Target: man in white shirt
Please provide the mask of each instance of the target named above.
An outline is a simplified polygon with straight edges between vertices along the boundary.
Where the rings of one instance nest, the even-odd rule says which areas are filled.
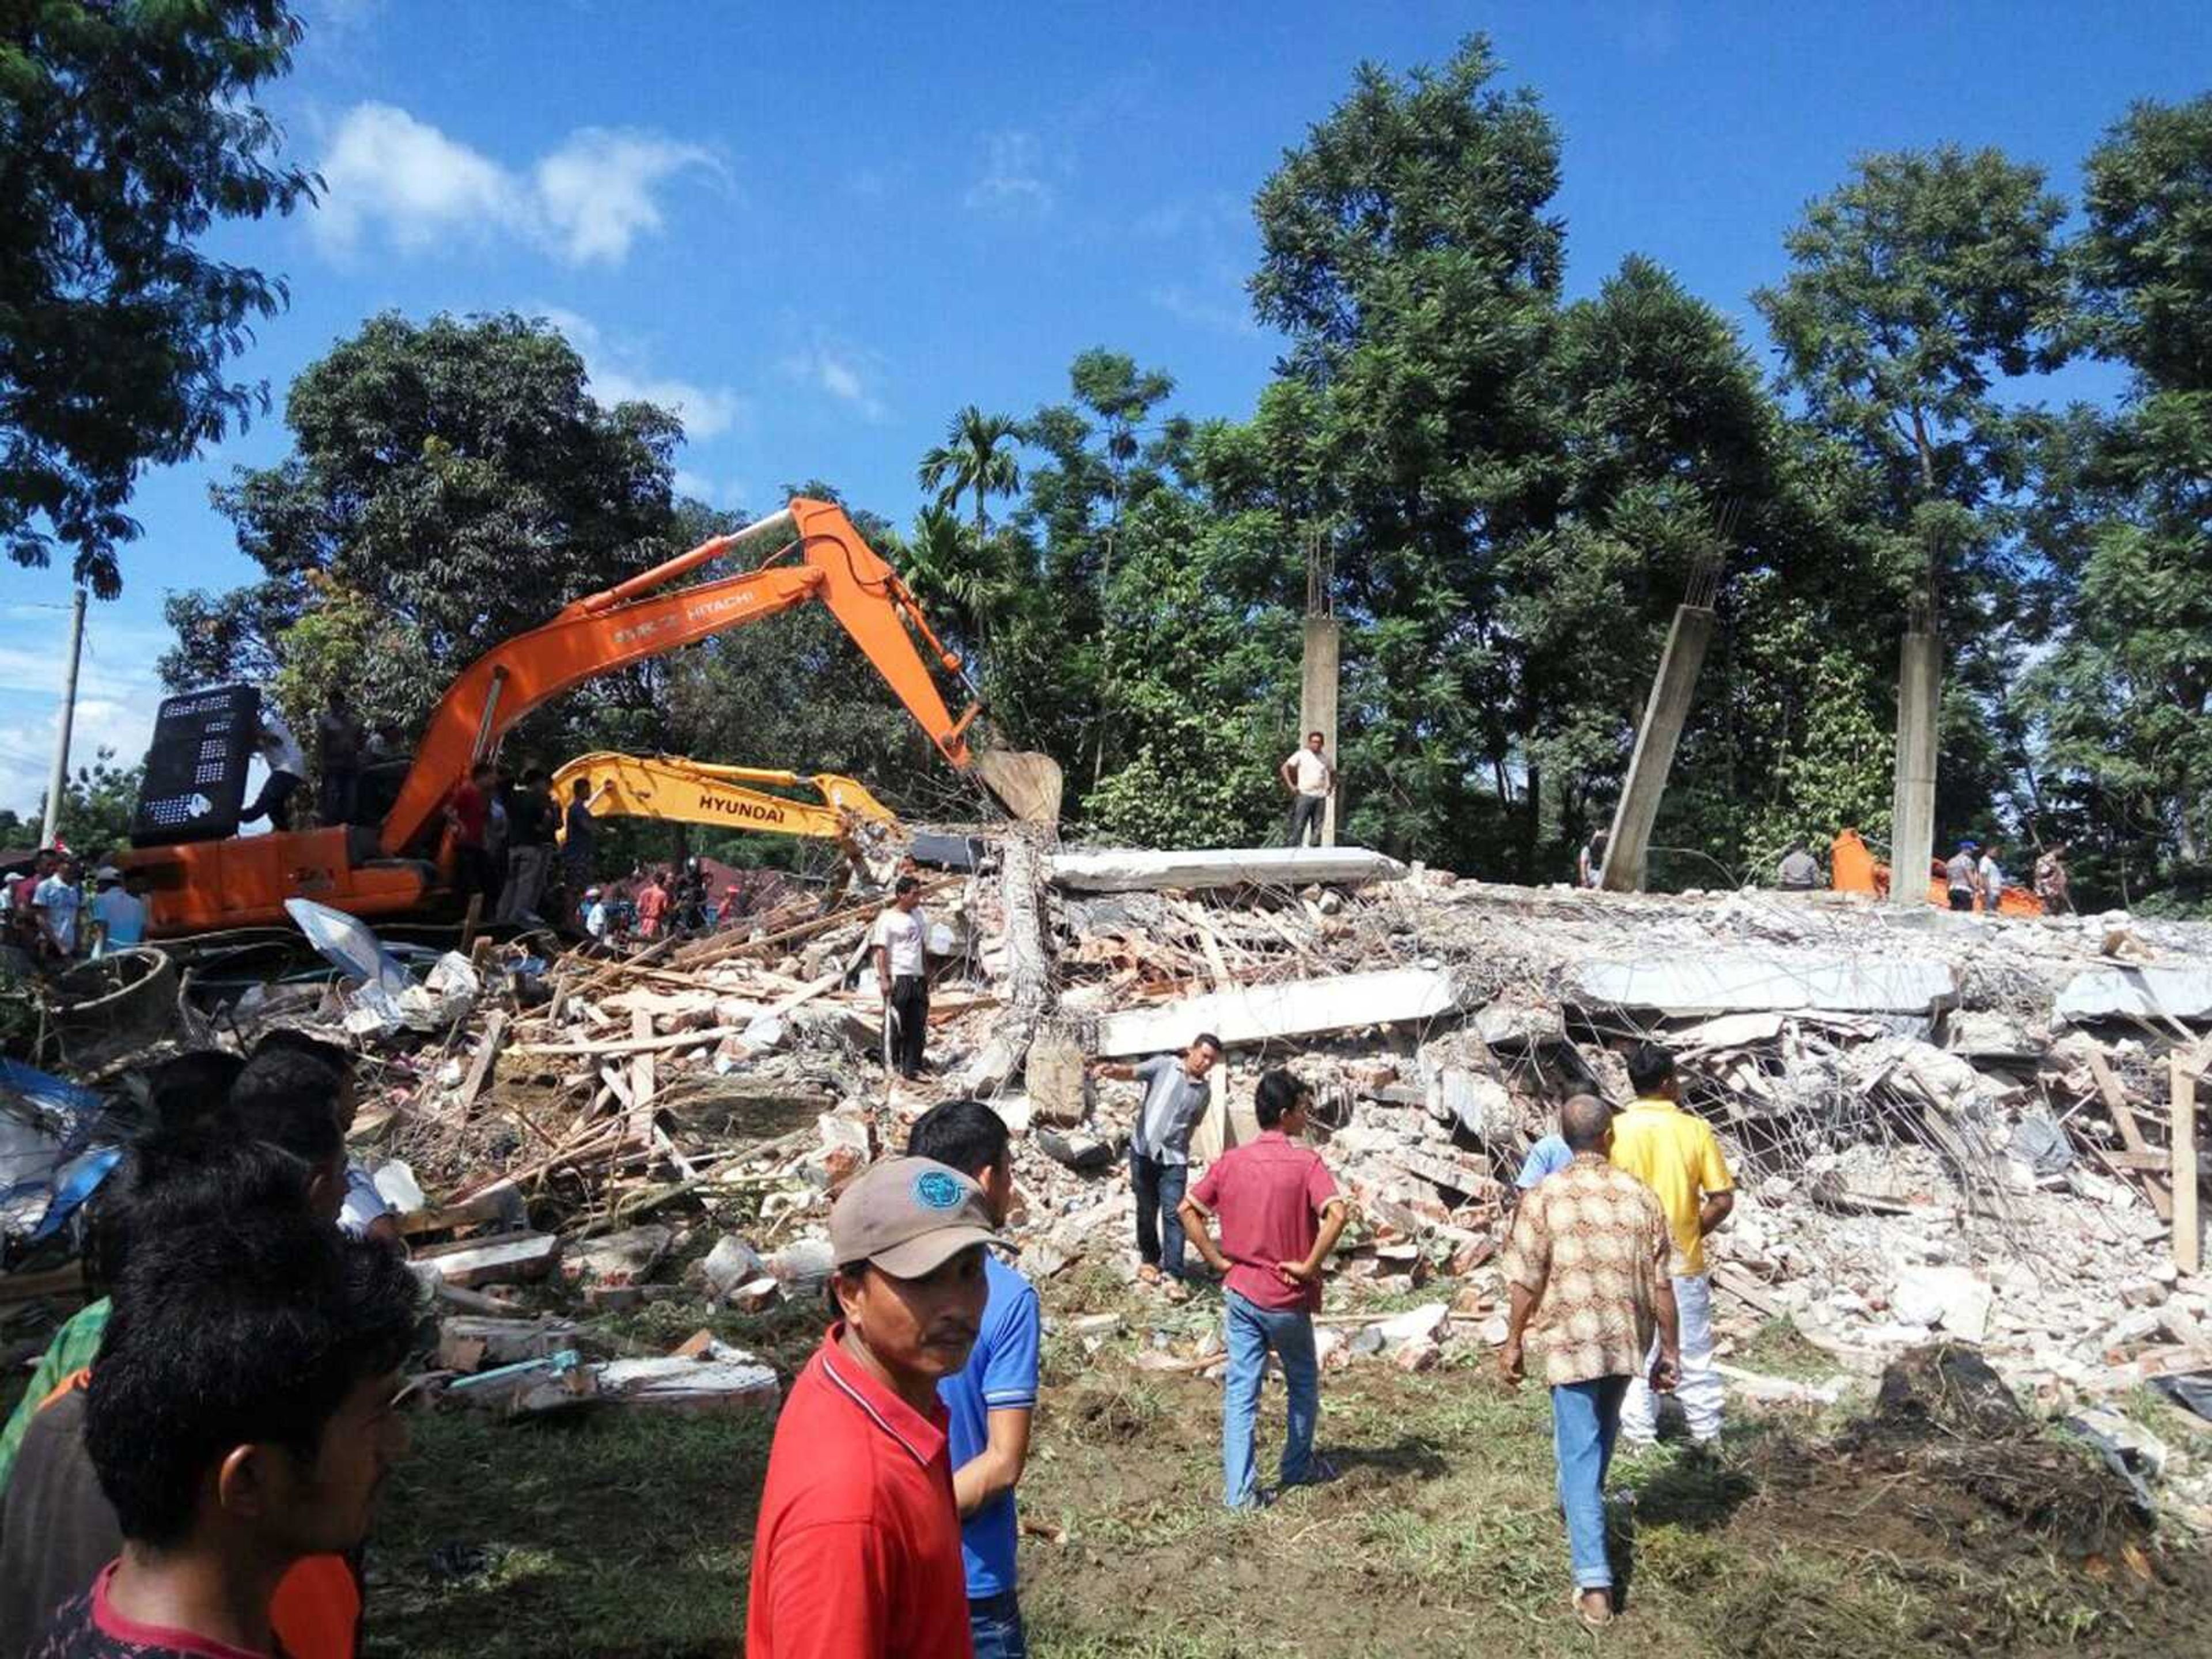
[[[103,866],[95,875],[96,892],[88,908],[95,927],[93,952],[96,957],[139,944],[143,940],[148,911],[144,902],[127,890],[120,872],[112,866]]]
[[[74,860],[65,860],[34,888],[33,908],[48,948],[66,960],[76,954],[82,896],[78,888],[79,869]]]
[[[1292,752],[1281,764],[1278,775],[1294,799],[1290,817],[1291,843],[1294,848],[1308,845],[1307,832],[1310,826],[1313,845],[1321,843],[1327,804],[1336,785],[1336,770],[1323,756],[1325,736],[1320,730],[1308,732],[1304,746]]]
[[[240,815],[241,824],[266,817],[272,830],[283,831],[291,829],[291,798],[304,784],[307,767],[302,750],[282,716],[271,707],[264,706],[258,717],[258,730],[254,746],[270,772],[253,805]]]
[[[901,1076],[912,1080],[922,1068],[928,1009],[928,993],[924,951],[925,920],[919,908],[920,881],[909,874],[896,879],[892,902],[879,913],[872,938],[878,981],[883,995],[886,1017],[893,1022],[892,1060]]]
[[[1996,854],[2001,850],[1999,843],[1993,841],[1984,847],[1977,869],[1984,915],[1993,915],[1998,914],[2002,894],[2006,884],[2005,878],[1996,860]]]

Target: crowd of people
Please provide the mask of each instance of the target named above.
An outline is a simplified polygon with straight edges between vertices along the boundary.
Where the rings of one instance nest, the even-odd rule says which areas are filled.
[[[351,1659],[364,1606],[360,1553],[381,1477],[404,1449],[399,1380],[423,1311],[396,1223],[344,1150],[355,1097],[349,1054],[301,1033],[276,1032],[246,1055],[191,1053],[147,1075],[144,1128],[93,1206],[88,1273],[103,1292],[58,1331],[0,1440],[0,1659],[232,1654]],[[756,1659],[891,1654],[1020,1659],[1028,1650],[1019,1599],[1017,1491],[1031,1454],[1042,1327],[1036,1291],[1004,1253],[1014,1192],[1008,1124],[981,1101],[940,1102],[914,1122],[905,1152],[861,1171],[832,1206],[826,1336],[791,1387],[775,1432],[754,1540],[745,1650]],[[1678,1394],[1694,1441],[1710,1447],[1722,1427],[1703,1240],[1729,1213],[1733,1181],[1709,1126],[1682,1109],[1671,1055],[1646,1043],[1627,1057],[1638,1100],[1622,1112],[1578,1095],[1528,1158],[1504,1261],[1512,1310],[1500,1368],[1510,1383],[1535,1372],[1550,1388],[1559,1492],[1578,1613],[1594,1626],[1613,1616],[1602,1491],[1615,1443],[1655,1434],[1656,1393]],[[1220,1043],[1208,1036],[1133,1070],[1146,1088],[1130,1167],[1147,1194],[1133,1242],[1151,1283],[1218,1287],[1226,1361],[1221,1429],[1222,1502],[1248,1510],[1336,1477],[1319,1443],[1322,1393],[1313,1322],[1350,1204],[1305,1135],[1312,1089],[1286,1068],[1264,1073],[1251,1101],[1257,1135],[1222,1152],[1186,1190],[1180,1176]],[[1260,1476],[1258,1408],[1271,1358],[1284,1377],[1287,1427],[1271,1482]]]
[[[149,913],[138,879],[105,865],[90,873],[88,892],[84,864],[63,849],[47,848],[36,853],[27,869],[0,884],[0,937],[34,967],[52,972],[138,944],[144,939]]]

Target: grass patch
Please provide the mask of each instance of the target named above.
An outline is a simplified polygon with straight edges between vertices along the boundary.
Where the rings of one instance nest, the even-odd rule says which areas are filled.
[[[1833,1358],[1806,1340],[1790,1316],[1785,1315],[1767,1320],[1730,1357],[1730,1361],[1742,1369],[1776,1377],[1808,1382],[1825,1382],[1838,1370]]]

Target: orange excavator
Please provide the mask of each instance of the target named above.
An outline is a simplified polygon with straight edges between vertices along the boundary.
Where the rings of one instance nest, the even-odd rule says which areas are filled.
[[[445,804],[474,764],[494,756],[504,734],[532,710],[585,680],[814,601],[827,606],[951,766],[976,776],[1015,817],[1048,818],[1058,812],[1058,769],[1047,757],[970,749],[967,736],[981,709],[956,656],[936,639],[913,595],[835,504],[795,497],[786,509],[729,536],[719,537],[614,587],[571,603],[545,624],[494,647],[461,672],[432,713],[395,802],[380,826],[330,826],[246,836],[235,834],[252,715],[225,690],[169,699],[163,706],[133,827],[134,850],[117,860],[143,881],[152,934],[162,936],[286,921],[285,900],[301,896],[365,917],[404,915],[434,905],[450,880],[455,858],[441,820]],[[763,544],[777,550],[751,571],[661,592],[696,568]],[[963,713],[952,716],[916,643],[918,640],[971,694]]]
[[[1832,890],[1887,898],[1891,886],[1891,866],[1878,860],[1855,829],[1847,827],[1838,835],[1831,848]],[[2006,886],[1999,896],[1998,914],[2006,915],[2034,916],[2044,915],[2043,901],[2032,890],[2019,886]],[[1932,867],[1927,890],[1928,902],[1939,908],[1948,907],[1948,882],[1939,864]]]

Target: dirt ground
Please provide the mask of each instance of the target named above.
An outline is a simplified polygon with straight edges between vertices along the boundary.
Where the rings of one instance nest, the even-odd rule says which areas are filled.
[[[1341,1478],[1247,1516],[1218,1506],[1218,1388],[1189,1375],[1143,1373],[1129,1363],[1157,1321],[1205,1318],[1132,1303],[1126,1331],[1091,1352],[1063,1338],[1048,1339],[1035,1454],[1024,1488],[1023,1601],[1040,1658],[1587,1654],[1593,1645],[1569,1613],[1565,1541],[1552,1497],[1547,1409],[1540,1389],[1508,1390],[1481,1364],[1410,1376],[1378,1364],[1326,1376],[1322,1442]],[[1717,1461],[1666,1447],[1615,1466],[1615,1559],[1626,1564],[1625,1617],[1598,1646],[1670,1655],[2177,1655],[2212,1651],[2212,1563],[2201,1543],[2148,1532],[2077,1448],[2038,1434],[1987,1446],[1947,1430],[1874,1429],[1802,1411],[1734,1418]],[[578,1422],[502,1425],[448,1411],[420,1425],[416,1456],[393,1480],[371,1557],[370,1652],[477,1659],[530,1655],[728,1655],[739,1650],[752,1514],[771,1429],[768,1423],[603,1413]],[[789,1364],[815,1338],[810,1315],[716,1319],[717,1328]],[[684,1334],[686,1310],[661,1308],[638,1339]],[[1262,1419],[1263,1457],[1280,1431],[1280,1390],[1270,1390]]]

